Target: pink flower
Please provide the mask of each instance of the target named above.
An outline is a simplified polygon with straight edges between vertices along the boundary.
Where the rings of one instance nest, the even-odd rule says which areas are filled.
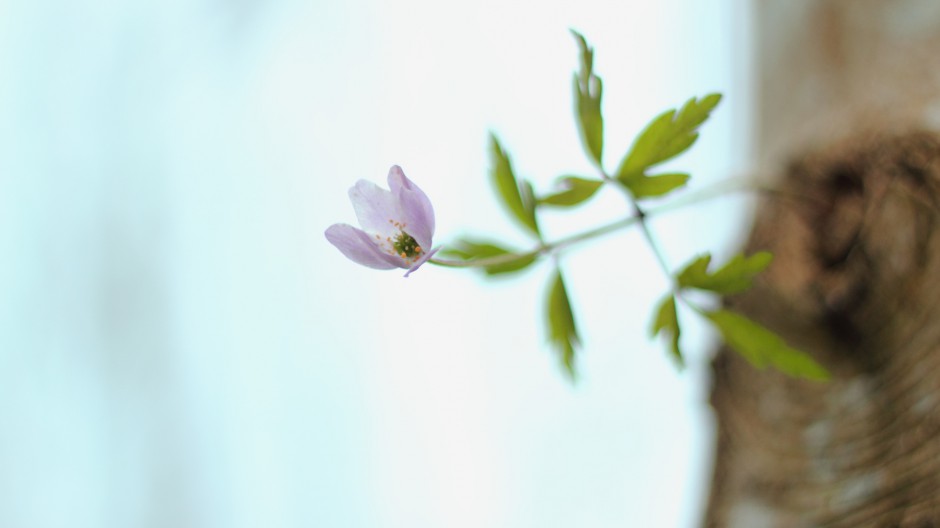
[[[433,207],[425,193],[406,177],[400,167],[396,165],[391,167],[387,179],[390,190],[386,190],[368,181],[360,180],[349,191],[349,196],[362,230],[347,224],[333,224],[325,232],[326,238],[349,259],[359,264],[376,269],[407,268],[406,277],[427,261],[439,248],[430,249],[435,226]]]

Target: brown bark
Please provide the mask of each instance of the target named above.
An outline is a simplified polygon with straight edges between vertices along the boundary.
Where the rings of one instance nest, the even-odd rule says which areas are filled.
[[[822,384],[789,378],[772,371],[758,371],[727,350],[720,350],[715,360],[711,401],[719,427],[714,475],[705,525],[751,528],[817,526],[940,527],[940,230],[940,136],[926,129],[935,126],[940,79],[940,5],[933,1],[813,0],[770,0],[756,4],[758,51],[758,157],[764,169],[781,175],[777,192],[764,198],[746,249],[770,249],[777,258],[752,291],[728,301],[730,306],[777,331],[790,343],[809,352],[833,373],[832,381]]]
[[[718,451],[708,522],[712,526],[933,526],[940,521],[940,272],[940,215],[940,138],[928,133],[858,139],[798,161],[790,171],[779,194],[767,199],[748,248],[773,250],[777,259],[751,292],[729,301],[731,306],[781,333],[793,344],[811,353],[833,373],[833,380],[823,384],[789,378],[772,371],[757,371],[733,353],[722,351],[715,360],[712,401],[719,423]]]

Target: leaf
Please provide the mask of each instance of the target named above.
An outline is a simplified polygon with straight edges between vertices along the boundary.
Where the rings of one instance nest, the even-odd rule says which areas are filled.
[[[499,260],[499,263],[480,267],[489,276],[510,273],[525,269],[537,260],[537,254],[520,252],[502,246],[492,242],[476,241],[468,239],[460,239],[453,246],[440,251],[441,255],[460,259],[469,262],[485,259]]]
[[[699,99],[693,98],[686,102],[678,112],[674,109],[669,110],[656,117],[640,134],[623,160],[617,172],[617,178],[627,185],[628,181],[643,178],[647,169],[674,157],[691,147],[698,137],[697,129],[705,121],[721,99],[721,94],[714,93]]]
[[[537,206],[537,201],[532,184],[527,180],[522,180],[520,190],[520,196],[524,209],[535,227],[536,235],[538,232],[538,227],[535,215],[535,210]]]
[[[691,176],[686,173],[665,173],[659,175],[647,177],[647,176],[631,180],[625,183],[634,197],[638,199],[663,196],[676,189],[685,185]]]
[[[677,315],[675,299],[673,295],[668,295],[660,304],[656,312],[656,316],[651,327],[651,335],[654,337],[663,332],[669,339],[670,349],[673,356],[680,366],[684,366],[684,359],[680,349],[680,336],[681,332]]]
[[[493,159],[493,166],[491,174],[496,189],[504,204],[512,215],[523,225],[535,234],[539,236],[539,229],[535,217],[534,200],[524,201],[509,158],[499,143],[495,135],[491,135],[491,148]]]
[[[540,204],[563,207],[568,207],[580,204],[591,198],[604,183],[602,180],[587,179],[574,176],[566,176],[561,179],[561,187],[564,189],[556,193],[543,197],[538,200]]]
[[[771,263],[773,256],[770,252],[762,251],[746,257],[742,254],[736,255],[723,267],[710,274],[707,269],[711,260],[711,255],[707,253],[697,258],[685,267],[677,276],[677,280],[680,287],[688,287],[715,292],[723,295],[741,292],[750,288],[754,277],[764,270]]]
[[[575,348],[579,346],[579,340],[569,299],[560,270],[556,272],[552,281],[547,299],[547,315],[549,340],[559,354],[563,365],[568,375],[574,380],[575,374],[575,367],[574,362]]]
[[[575,30],[571,29],[570,31],[578,43],[579,48],[581,52],[580,63],[581,66],[580,73],[585,81],[592,73],[593,67],[593,48],[589,47],[584,36]]]
[[[596,163],[601,166],[604,139],[603,130],[603,118],[600,106],[602,97],[603,87],[601,79],[593,73],[593,48],[589,47],[584,37],[576,31],[572,31],[580,49],[580,69],[573,79],[573,85],[575,97],[575,111],[584,148]]]
[[[789,375],[819,381],[824,381],[830,379],[830,374],[806,353],[790,347],[779,336],[753,321],[739,314],[724,310],[703,313],[718,329],[726,343],[754,366],[761,369],[771,366]]]

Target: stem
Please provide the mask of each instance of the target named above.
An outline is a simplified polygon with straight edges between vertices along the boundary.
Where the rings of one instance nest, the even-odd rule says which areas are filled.
[[[551,249],[560,249],[568,246],[622,229],[633,225],[638,222],[638,218],[634,216],[633,216],[583,232],[565,237],[551,244]]]
[[[661,269],[671,282],[674,282],[674,278],[662,252],[658,245],[646,220],[647,214],[634,202],[633,204],[637,212],[637,217],[640,221],[640,227],[643,234]]]
[[[641,208],[626,188],[616,180],[601,172],[602,177],[608,182],[618,187],[624,193],[634,210],[631,216],[602,226],[564,237],[549,243],[542,243],[534,249],[521,253],[510,253],[487,258],[468,260],[458,260],[433,258],[428,261],[439,266],[455,268],[476,268],[505,264],[533,256],[539,256],[638,224],[660,267],[673,284],[674,280],[667,263],[649,227],[647,219],[670,211],[709,200],[729,192],[740,191],[751,191],[773,193],[773,189],[752,184],[738,178],[721,181],[660,206],[646,210]]]
[[[621,190],[634,211],[633,217],[639,222],[642,233],[655,257],[660,268],[669,281],[673,290],[677,290],[672,272],[664,256],[655,239],[647,221],[648,213],[642,208],[626,186],[617,179],[611,177],[602,171],[601,174],[604,179]]]
[[[730,178],[690,192],[681,197],[647,211],[650,214],[659,214],[702,202],[733,192],[746,191],[772,193],[773,189],[753,183],[741,178]]]
[[[445,267],[456,268],[472,268],[493,266],[505,264],[543,253],[544,249],[539,248],[523,253],[509,253],[487,258],[467,260],[459,260],[432,258],[428,260],[429,263]]]
[[[532,256],[537,256],[561,249],[580,242],[588,240],[634,225],[638,220],[634,215],[593,229],[574,234],[540,246],[525,253],[517,253],[505,254],[487,258],[464,261],[458,260],[432,258],[428,262],[446,267],[461,268],[484,267],[504,264]]]

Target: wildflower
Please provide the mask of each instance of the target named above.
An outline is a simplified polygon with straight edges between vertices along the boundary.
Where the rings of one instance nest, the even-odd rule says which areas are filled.
[[[390,190],[386,190],[369,181],[360,180],[349,191],[349,196],[362,230],[347,224],[334,224],[325,231],[326,238],[349,259],[359,264],[376,269],[407,268],[406,277],[431,258],[438,248],[431,249],[432,240],[435,224],[433,208],[425,193],[406,177],[400,167],[396,165],[391,167],[387,179]]]

